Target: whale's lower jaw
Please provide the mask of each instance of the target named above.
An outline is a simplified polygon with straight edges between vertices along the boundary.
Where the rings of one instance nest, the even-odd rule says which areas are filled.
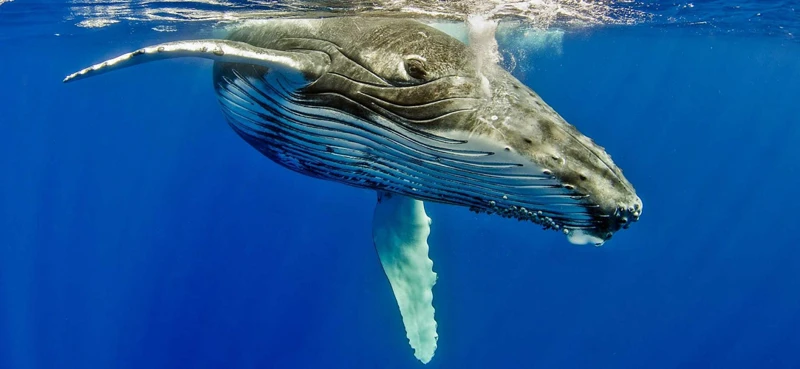
[[[554,216],[532,208],[527,208],[502,202],[498,203],[492,200],[487,207],[470,206],[470,210],[476,213],[496,214],[505,218],[510,218],[522,221],[529,221],[539,225],[545,230],[553,230],[563,232],[567,237],[570,243],[579,245],[590,244],[600,246],[610,239],[614,233],[622,229],[626,229],[633,223],[638,221],[641,213],[641,205],[629,208],[618,207],[611,216],[602,213],[590,204],[586,204],[586,212],[592,219],[589,225],[583,225],[563,215]]]

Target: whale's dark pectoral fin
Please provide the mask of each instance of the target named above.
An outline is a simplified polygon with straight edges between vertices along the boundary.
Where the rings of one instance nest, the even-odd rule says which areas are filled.
[[[400,310],[410,344],[415,351],[415,355],[422,363],[428,363],[434,355],[438,342],[437,324],[434,318],[434,309],[432,305],[432,288],[436,281],[436,274],[432,269],[432,262],[428,256],[427,238],[430,232],[430,219],[425,212],[423,202],[406,196],[379,192],[373,220],[373,240],[385,273],[388,278]]]
[[[101,74],[110,71],[158,60],[185,57],[199,57],[223,62],[238,63],[257,65],[285,73],[289,76],[296,76],[307,81],[316,79],[326,71],[330,61],[326,54],[319,52],[291,52],[261,48],[243,42],[213,39],[171,42],[147,47],[128,53],[81,70],[66,77],[63,82],[68,82]]]

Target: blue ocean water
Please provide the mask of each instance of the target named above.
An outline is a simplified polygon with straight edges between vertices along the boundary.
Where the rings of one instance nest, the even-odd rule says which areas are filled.
[[[408,345],[394,298],[373,249],[370,232],[375,196],[372,192],[305,177],[280,168],[248,146],[224,123],[212,87],[209,61],[178,59],[138,66],[68,85],[60,83],[64,76],[90,64],[150,44],[187,38],[201,25],[181,27],[175,32],[155,32],[147,21],[124,20],[105,28],[77,28],[62,4],[16,2],[0,3],[0,320],[0,368],[421,368]],[[633,25],[567,30],[559,52],[532,53],[515,73],[570,122],[605,147],[636,188],[645,205],[641,220],[600,248],[569,245],[562,235],[508,219],[473,214],[464,209],[433,204],[426,207],[435,224],[429,241],[438,279],[434,292],[440,340],[431,368],[800,368],[800,253],[796,245],[800,143],[800,17],[793,2],[704,2],[692,3],[621,3],[617,7],[652,13],[654,20]]]

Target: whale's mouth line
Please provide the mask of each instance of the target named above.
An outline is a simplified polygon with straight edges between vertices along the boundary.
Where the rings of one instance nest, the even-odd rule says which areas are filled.
[[[566,234],[574,230],[604,233],[610,216],[594,211],[598,206],[584,203],[577,201],[543,205],[542,208],[547,209],[547,205],[551,206],[550,210],[541,210],[535,205],[522,206],[520,202],[509,201],[505,198],[498,201],[490,200],[487,207],[470,207],[470,210],[476,213],[495,214],[505,218],[512,218],[521,221],[530,221],[541,226],[546,230],[562,231]],[[553,205],[559,210],[552,210]],[[563,194],[558,196],[564,198]]]
[[[435,99],[431,101],[423,103],[415,104],[402,104],[401,102],[391,101],[359,90],[359,94],[369,97],[380,103],[388,105],[393,107],[400,108],[431,108],[438,103],[448,102],[467,101],[472,102],[479,101],[480,99],[472,97],[463,96],[447,97],[439,99]],[[470,109],[462,109],[465,110],[476,110],[476,108],[472,108]]]

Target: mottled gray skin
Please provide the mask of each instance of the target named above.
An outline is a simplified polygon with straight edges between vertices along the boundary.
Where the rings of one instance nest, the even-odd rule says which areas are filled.
[[[322,20],[285,20],[243,27],[231,33],[229,39],[269,49],[323,53],[331,62],[326,71],[309,71],[307,77],[314,82],[299,91],[308,100],[322,106],[332,106],[367,119],[376,114],[389,116],[422,132],[444,137],[483,136],[502,143],[506,150],[518,153],[540,168],[545,175],[552,175],[583,204],[595,218],[596,228],[590,233],[604,240],[640,217],[642,205],[632,186],[604,150],[569,124],[534,92],[496,64],[483,65],[470,48],[446,34],[416,21],[391,19],[339,18]],[[484,206],[470,206],[473,210],[526,219],[515,207],[502,207],[499,199]],[[246,70],[244,65],[216,62],[215,82],[235,69]],[[335,90],[337,97],[323,94]],[[433,102],[422,109],[414,106]]]

